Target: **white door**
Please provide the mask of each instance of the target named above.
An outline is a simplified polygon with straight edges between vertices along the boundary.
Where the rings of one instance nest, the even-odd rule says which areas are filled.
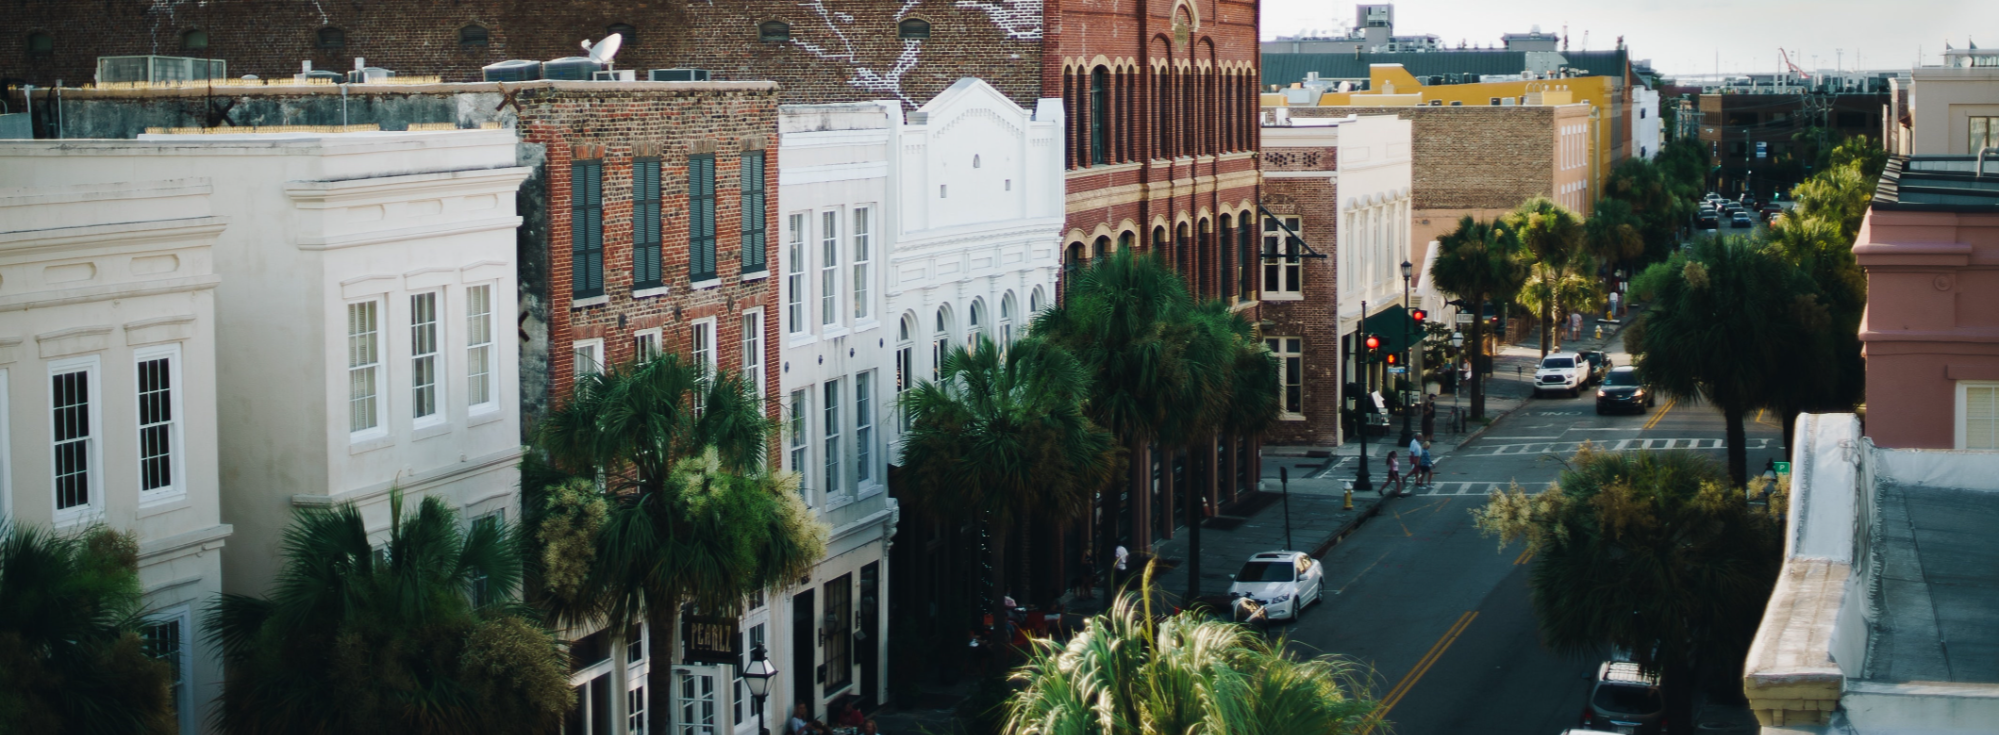
[[[717,666],[676,667],[676,679],[675,706],[678,710],[676,720],[677,732],[681,735],[717,735],[719,722],[716,685],[720,672]]]

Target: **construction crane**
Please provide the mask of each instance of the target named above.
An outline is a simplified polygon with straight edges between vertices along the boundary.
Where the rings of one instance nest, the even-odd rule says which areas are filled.
[[[1803,79],[1809,79],[1811,75],[1801,69],[1791,62],[1786,51],[1779,46],[1780,57],[1788,68]]]

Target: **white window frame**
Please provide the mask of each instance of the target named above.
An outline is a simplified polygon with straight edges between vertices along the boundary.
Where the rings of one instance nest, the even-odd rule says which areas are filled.
[[[102,406],[104,402],[101,359],[97,354],[51,361],[48,365],[48,410],[44,420],[49,422],[51,498],[54,524],[59,527],[81,522],[101,514],[104,504],[104,486],[102,454],[103,436]],[[76,372],[84,372],[86,396],[85,420],[89,422],[89,430],[84,436],[86,478],[84,491],[87,495],[85,502],[68,508],[60,508],[60,488],[55,474],[57,445],[54,424],[55,399],[53,381],[56,376]]]
[[[870,303],[872,292],[870,285],[872,255],[871,220],[871,207],[855,207],[850,213],[851,239],[853,284],[852,315],[856,322],[873,321],[873,311]]]
[[[824,472],[823,482],[826,497],[831,498],[845,494],[847,490],[844,456],[841,440],[844,434],[841,423],[841,409],[844,397],[842,393],[845,387],[841,379],[835,378],[821,384],[820,392],[823,404],[820,408]]]
[[[409,348],[411,415],[413,428],[421,428],[436,425],[447,421],[444,350],[445,294],[440,290],[408,293]],[[430,298],[431,307],[430,336],[430,351],[425,353],[418,352],[423,324],[419,323],[417,307],[420,299]],[[428,368],[431,413],[420,415],[416,412],[423,408],[419,393],[424,387],[416,382],[423,372],[422,361],[430,360]]]
[[[1280,419],[1287,420],[1303,420],[1305,416],[1303,410],[1303,338],[1294,336],[1270,336],[1265,338],[1266,346],[1277,360]],[[1299,390],[1298,406],[1295,411],[1286,405],[1289,390],[1295,387]],[[1287,378],[1290,362],[1295,360],[1298,364],[1299,382],[1292,384]]]
[[[914,343],[914,336],[921,328],[915,313],[907,313],[899,320],[898,331],[898,344],[895,355],[896,379],[896,413],[902,430],[907,431],[910,427],[910,417],[907,411],[902,408],[901,401],[908,392],[913,389],[917,380],[913,353]]]
[[[809,507],[814,505],[810,479],[811,453],[811,435],[810,395],[812,391],[809,387],[791,391],[787,408],[788,415],[786,431],[788,436],[786,461],[790,470],[799,478],[798,491],[805,504]]]
[[[985,324],[981,323],[985,312],[985,301],[981,298],[975,297],[968,308],[968,329],[966,335],[966,346],[968,351],[974,349],[978,341],[984,334]]]
[[[785,270],[786,276],[786,332],[794,337],[810,334],[810,314],[808,291],[805,275],[807,268],[807,250],[804,245],[807,236],[808,218],[805,212],[788,214],[787,221]]]
[[[179,342],[140,348],[133,351],[135,411],[135,452],[137,457],[140,502],[142,506],[179,499],[186,494],[186,456],[182,423],[185,415],[183,404],[182,351]],[[166,427],[168,447],[167,456],[169,478],[167,484],[150,490],[144,488],[145,470],[144,466],[145,434],[142,411],[137,405],[140,394],[138,367],[154,360],[166,360],[168,368],[167,392],[169,420],[160,423]]]
[[[940,379],[942,363],[952,342],[952,333],[956,323],[947,304],[939,307],[936,313],[934,324],[935,330],[931,336],[932,368],[931,381]]]
[[[714,317],[707,317],[690,322],[690,331],[689,354],[691,359],[702,371],[702,378],[713,379],[718,373],[719,360],[718,347],[718,320]]]
[[[482,414],[499,410],[499,378],[494,295],[497,289],[493,282],[467,286],[465,301],[467,340],[466,350],[467,364],[468,414]],[[484,293],[484,313],[472,311],[474,293]],[[473,402],[481,397],[481,391],[474,386],[483,381],[483,400]],[[471,342],[483,333],[484,342]],[[481,366],[484,372],[473,372]]]
[[[742,355],[742,373],[746,383],[752,391],[757,405],[762,406],[765,400],[765,363],[763,326],[764,322],[764,309],[759,307],[742,312],[740,320]]]
[[[837,209],[820,211],[819,253],[820,259],[820,327],[829,329],[841,325],[839,256],[840,246],[840,213]]]
[[[195,710],[192,693],[193,655],[196,640],[192,614],[188,605],[181,605],[147,616],[145,625],[173,624],[179,628],[179,645],[175,655],[179,659],[175,664],[178,683],[169,681],[180,733],[195,733]],[[148,657],[158,658],[148,649]]]
[[[641,365],[651,359],[663,354],[663,328],[652,328],[637,331],[633,333],[633,357],[635,365]]]
[[[1015,324],[1017,317],[1018,307],[1015,294],[1009,290],[1003,294],[1001,299],[1000,316],[1000,343],[1002,347],[1011,346],[1015,340]]]
[[[1991,447],[1969,447],[1969,425],[1970,391],[1974,389],[1991,390],[1999,394],[1999,381],[1965,380],[1957,380],[1954,389],[1954,448],[1958,450],[1981,451],[1999,450],[1999,443]],[[1995,411],[1999,411],[1999,395],[1994,395]],[[1995,442],[1999,442],[1999,428],[1994,429]]]
[[[854,484],[858,494],[871,491],[878,485],[880,479],[873,466],[878,454],[874,451],[877,435],[876,411],[873,403],[877,396],[879,388],[874,369],[855,373],[854,380],[853,412],[854,418]]]
[[[591,339],[572,341],[572,383],[584,376],[598,374],[606,368],[604,342],[600,337]]]
[[[1291,230],[1302,233],[1302,217],[1294,215],[1282,215],[1275,217],[1264,216],[1258,256],[1262,298],[1266,300],[1301,300],[1303,296],[1303,252],[1286,262],[1284,246],[1291,235],[1282,227],[1273,226],[1280,222],[1290,226]],[[1285,284],[1295,284],[1297,288],[1286,288]],[[1268,253],[1276,253],[1276,257],[1269,257]]]
[[[383,359],[387,344],[383,337],[383,326],[386,321],[386,299],[378,296],[346,302],[344,311],[347,327],[344,333],[347,347],[349,387],[348,396],[350,444],[385,437],[388,433],[385,388],[388,384],[387,362]],[[373,425],[356,428],[354,412],[361,399],[355,392],[355,378],[363,371],[369,376],[371,392],[367,397],[368,410],[372,412]],[[372,306],[371,332],[359,333],[354,331],[354,309],[364,305]],[[362,334],[366,334],[372,351],[371,362],[356,363],[356,341]]]

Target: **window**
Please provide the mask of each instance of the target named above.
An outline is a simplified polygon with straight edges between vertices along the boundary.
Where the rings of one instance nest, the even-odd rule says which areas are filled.
[[[1283,217],[1280,225],[1279,218],[1265,217],[1264,222],[1263,256],[1264,264],[1264,279],[1263,290],[1266,297],[1285,295],[1298,295],[1301,291],[1301,275],[1300,240],[1289,233],[1296,233],[1301,226],[1299,217]]]
[[[189,700],[190,691],[185,682],[192,650],[187,644],[188,612],[184,609],[152,619],[143,625],[140,632],[145,652],[151,657],[166,664],[169,672],[169,684],[170,702],[182,732],[193,732],[193,709]]]
[[[439,345],[437,302],[438,293],[432,292],[411,295],[411,321],[412,417],[418,420],[438,415],[438,394],[437,365]]]
[[[36,31],[28,34],[26,47],[29,55],[33,57],[43,57],[51,55],[53,51],[53,38],[49,33]]]
[[[467,402],[474,412],[497,407],[497,398],[494,388],[494,369],[493,360],[495,353],[491,285],[469,286],[466,291],[467,331]]]
[[[800,334],[806,332],[805,295],[805,254],[804,247],[805,214],[793,214],[788,217],[786,259],[786,276],[787,331],[791,334]]]
[[[900,38],[920,40],[930,38],[931,26],[929,22],[921,19],[913,18],[908,18],[898,22],[898,34]]]
[[[790,25],[782,21],[773,20],[764,22],[758,25],[759,41],[769,43],[782,43],[790,40]]]
[[[1958,381],[1957,388],[1958,415],[1959,419],[1957,448],[1967,450],[1999,450],[1999,382]]]
[[[821,325],[833,325],[839,321],[838,304],[838,212],[828,211],[821,214],[822,219],[820,232],[821,238]]]
[[[573,343],[573,367],[574,373],[577,378],[600,373],[605,366],[603,344],[602,339],[581,340]]]
[[[350,391],[350,432],[356,433],[377,429],[380,425],[378,392],[380,365],[378,338],[379,301],[366,301],[348,305],[348,348]]]
[[[602,245],[603,241],[602,174],[602,161],[576,161],[571,166],[572,296],[577,300],[603,295],[603,270]]]
[[[51,363],[51,389],[53,478],[58,516],[78,515],[96,504],[98,443],[95,429],[98,422],[98,408],[92,399],[97,393],[97,358],[80,359]]]
[[[632,171],[633,289],[657,288],[662,284],[661,225],[661,161],[657,158],[639,158],[634,161]]]
[[[1976,155],[1985,147],[1999,147],[1999,117],[1969,117],[1969,137],[1967,146],[1966,155]]]
[[[717,278],[715,249],[716,239],[715,204],[715,159],[713,154],[689,155],[688,168],[689,176],[690,280],[698,282]]]
[[[636,363],[643,364],[657,358],[661,353],[661,340],[662,330],[656,328],[635,332],[634,337],[634,358]]]
[[[207,50],[209,43],[208,35],[206,31],[198,29],[191,29],[184,32],[181,36],[181,45],[184,50],[191,51]]]
[[[827,618],[825,642],[825,693],[829,694],[849,686],[852,681],[852,590],[851,575],[843,575],[825,584],[825,614]]]
[[[804,389],[792,391],[790,398],[788,430],[789,459],[791,471],[799,475],[799,483],[798,492],[807,505],[811,504],[812,495],[809,490],[809,483],[806,478],[809,458],[807,422],[808,410],[808,391]]]
[[[139,427],[139,447],[140,489],[142,493],[170,493],[178,490],[177,473],[180,469],[177,457],[180,444],[179,418],[181,414],[179,403],[178,345],[167,346],[137,351],[137,403]]]
[[[606,36],[614,34],[621,36],[622,47],[633,47],[639,44],[635,28],[632,24],[618,23],[606,27]]]
[[[841,426],[840,419],[840,381],[836,379],[825,382],[822,389],[825,472],[824,480],[825,492],[829,496],[840,493],[843,487],[841,467],[842,455],[840,445]]]
[[[1294,337],[1266,337],[1266,345],[1277,359],[1280,385],[1280,412],[1289,417],[1302,417],[1302,360],[1301,339]]]
[[[1089,110],[1089,156],[1092,165],[1100,165],[1108,163],[1108,142],[1107,138],[1108,124],[1108,73],[1105,68],[1099,67],[1091,72]]]
[[[742,363],[742,370],[745,383],[751,390],[760,406],[764,398],[764,360],[762,335],[763,313],[760,309],[743,313],[741,320],[741,330],[743,350]]]
[[[983,299],[974,299],[968,311],[969,319],[968,323],[967,348],[972,350],[983,336],[985,310]]]
[[[852,212],[853,284],[853,316],[857,321],[866,318],[870,315],[869,302],[869,282],[871,259],[870,223],[869,218],[870,210],[866,208],[857,208]]]
[[[1044,298],[1041,286],[1036,286],[1030,295],[1030,314],[1038,314],[1041,310],[1044,303]]]
[[[1010,346],[1014,341],[1014,334],[1016,314],[1016,302],[1014,293],[1009,291],[1003,295],[1001,303],[1000,326],[1000,341],[1002,346]]]
[[[716,375],[718,357],[715,347],[716,319],[708,318],[691,323],[691,340],[690,351],[695,365],[699,367],[703,378],[712,378]]]
[[[476,25],[469,25],[459,29],[459,44],[463,47],[484,47],[489,45],[489,34],[486,28]]]
[[[766,268],[766,228],[765,157],[763,151],[750,151],[742,154],[740,159],[741,177],[740,183],[742,222],[742,270],[744,274],[765,272]]]
[[[336,28],[320,28],[317,32],[316,40],[318,48],[333,49],[345,47],[345,40],[344,31]]]
[[[942,365],[950,344],[949,323],[948,311],[941,307],[936,314],[935,327],[932,342],[932,381],[937,380],[941,375]]]
[[[896,387],[898,409],[903,396],[913,387],[915,379],[913,360],[913,334],[917,329],[914,315],[907,315],[901,320],[898,330],[898,347],[895,354]],[[909,429],[909,414],[905,411],[900,411],[903,429]]]
[[[873,397],[873,371],[855,374],[855,448],[856,456],[855,471],[857,488],[872,481],[871,464],[871,450],[873,438],[874,419],[871,402]]]

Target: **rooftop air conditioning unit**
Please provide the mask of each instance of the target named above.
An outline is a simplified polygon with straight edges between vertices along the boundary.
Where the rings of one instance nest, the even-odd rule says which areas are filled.
[[[493,82],[517,82],[537,80],[541,78],[542,62],[531,60],[507,60],[488,65],[482,68],[484,81]]]
[[[541,78],[551,80],[589,81],[594,73],[603,69],[603,64],[589,57],[565,57],[541,63]]]
[[[591,77],[593,81],[635,81],[635,70],[600,70],[593,73]]]
[[[148,55],[144,56],[107,56],[98,58],[95,81],[100,84],[143,82],[153,83],[227,78],[226,61],[219,59]]]
[[[688,82],[702,82],[711,81],[710,70],[689,68],[673,68],[671,69],[651,69],[648,76],[649,81]]]
[[[352,83],[372,83],[385,81],[395,76],[393,71],[378,67],[366,67],[347,72],[347,82]]]

